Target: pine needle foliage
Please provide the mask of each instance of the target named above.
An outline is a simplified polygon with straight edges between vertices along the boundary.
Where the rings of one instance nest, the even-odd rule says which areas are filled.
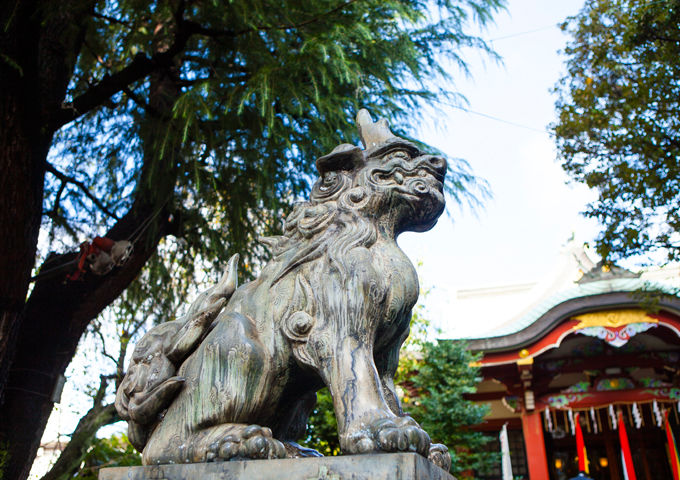
[[[174,54],[171,68],[136,81],[97,108],[58,131],[49,159],[55,172],[46,177],[45,222],[52,248],[69,248],[109,227],[125,214],[140,195],[153,196],[163,182],[173,184],[170,201],[175,211],[176,236],[184,239],[192,255],[222,266],[230,253],[241,253],[251,268],[267,254],[254,246],[257,237],[280,231],[281,221],[293,202],[308,192],[315,173],[313,160],[328,152],[340,142],[358,142],[353,117],[359,108],[368,107],[374,115],[391,118],[397,132],[407,136],[415,130],[422,106],[456,94],[443,65],[450,60],[465,70],[461,49],[474,48],[495,56],[482,40],[467,32],[475,25],[487,25],[504,0],[348,0],[291,0],[175,1],[101,0],[92,13],[68,92],[70,100],[133,64],[165,52]],[[463,161],[454,162],[447,189],[457,202],[475,202],[482,188]],[[57,174],[68,175],[75,182],[65,182]]]
[[[484,447],[490,438],[469,428],[481,423],[489,411],[488,405],[474,403],[465,399],[462,395],[476,392],[476,386],[481,380],[478,367],[472,366],[479,358],[480,354],[472,354],[464,341],[443,340],[425,345],[423,353],[425,358],[418,366],[418,372],[412,379],[417,391],[412,400],[406,404],[405,410],[428,432],[434,442],[447,445],[452,459],[451,472],[459,478],[468,478],[476,470],[484,471],[498,460],[497,455],[487,451]]]
[[[584,215],[598,220],[604,227],[597,240],[598,252],[606,259],[613,261],[632,255],[644,255],[653,250],[665,251],[669,260],[677,260],[680,253],[680,104],[680,0],[587,0],[579,13],[565,22],[561,28],[573,37],[565,50],[568,72],[555,88],[559,98],[556,105],[560,119],[552,126],[564,169],[573,179],[597,190],[599,198],[588,207]]]

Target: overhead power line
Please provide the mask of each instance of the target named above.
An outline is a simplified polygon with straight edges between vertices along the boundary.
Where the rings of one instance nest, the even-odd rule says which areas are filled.
[[[536,29],[531,30],[517,33],[509,35],[488,40],[490,42],[502,40],[510,38],[524,35],[559,27],[559,25],[555,24],[553,25],[547,26]],[[658,0],[648,3],[643,4],[645,5],[640,5],[637,7],[643,8],[662,3],[666,3],[670,0]]]
[[[542,31],[553,28],[557,28],[557,25],[552,25],[544,27],[528,31],[521,32],[501,37],[489,40],[489,42],[492,42],[505,39],[514,37]]]
[[[542,130],[532,127],[520,124],[505,120],[478,112],[467,109],[463,107],[458,106],[449,104],[451,107],[462,110],[466,112],[507,124],[526,129],[541,133],[546,133],[546,131]]]

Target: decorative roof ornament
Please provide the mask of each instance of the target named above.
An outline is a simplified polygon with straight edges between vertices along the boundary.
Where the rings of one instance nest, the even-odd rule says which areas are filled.
[[[658,320],[648,315],[644,310],[636,309],[620,309],[616,310],[610,310],[587,313],[573,316],[572,318],[581,322],[574,326],[572,330],[577,330],[589,327],[601,327],[616,328],[638,323],[658,323]]]
[[[623,278],[639,278],[641,274],[632,272],[626,269],[600,261],[592,269],[585,273],[583,275],[577,282],[579,285],[592,282],[618,279]]]
[[[599,338],[611,345],[618,348],[626,344],[635,335],[646,331],[657,326],[658,320],[647,315],[646,311],[635,309],[622,309],[616,310],[586,313],[572,317],[573,320],[578,320],[580,323],[572,327],[575,333]]]

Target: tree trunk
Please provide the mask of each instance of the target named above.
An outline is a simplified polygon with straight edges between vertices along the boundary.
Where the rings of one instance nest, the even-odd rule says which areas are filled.
[[[0,37],[0,77],[2,84],[0,91],[0,231],[2,235],[2,248],[0,252],[0,345],[0,401],[2,401],[13,348],[35,258],[38,235],[41,223],[45,162],[52,136],[44,131],[41,121],[42,108],[39,84],[38,62],[32,63],[25,59],[37,59],[39,55],[39,42],[41,31],[40,19],[34,13],[36,2],[23,2],[15,3],[3,2],[0,8],[0,17],[3,27]],[[15,21],[10,21],[12,12],[15,16]],[[14,12],[8,10],[16,8]]]
[[[22,480],[27,477],[54,404],[52,397],[58,377],[64,374],[75,353],[80,339],[91,320],[116,299],[140,273],[163,236],[167,234],[177,171],[177,151],[163,159],[158,158],[157,137],[170,128],[170,113],[180,90],[175,83],[177,76],[174,69],[152,74],[150,104],[156,114],[147,116],[145,131],[144,165],[131,210],[113,226],[105,236],[114,240],[130,239],[144,222],[151,220],[148,227],[134,245],[134,254],[123,267],[115,269],[103,276],[96,276],[90,272],[83,274],[78,281],[70,281],[58,276],[37,282],[26,305],[24,317],[18,335],[16,351],[10,374],[11,393],[0,408],[0,438],[11,439],[9,447],[10,458],[4,472],[7,478]],[[71,253],[50,259],[50,268],[56,268],[75,259],[77,254]]]
[[[29,0],[16,2],[0,2],[0,77],[2,84],[0,91],[0,231],[2,235],[2,248],[0,252],[0,372],[0,403],[22,393],[22,383],[12,384],[10,380],[11,367],[24,317],[25,302],[35,258],[38,236],[41,224],[46,160],[54,132],[48,127],[47,121],[51,111],[60,110],[83,38],[85,13],[93,8],[94,3],[74,0],[58,2]],[[5,428],[16,411],[9,408],[0,417],[0,453],[11,455],[6,467],[13,464],[12,453],[16,446],[16,435],[23,427],[12,430]],[[3,467],[4,478],[19,478]]]

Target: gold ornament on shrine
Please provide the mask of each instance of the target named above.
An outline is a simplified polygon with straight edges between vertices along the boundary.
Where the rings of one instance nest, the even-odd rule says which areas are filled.
[[[604,327],[615,328],[631,324],[640,323],[658,323],[658,320],[648,316],[645,311],[637,309],[624,309],[620,310],[616,310],[588,313],[572,317],[575,320],[580,320],[579,324],[573,327],[573,331],[591,327]]]

